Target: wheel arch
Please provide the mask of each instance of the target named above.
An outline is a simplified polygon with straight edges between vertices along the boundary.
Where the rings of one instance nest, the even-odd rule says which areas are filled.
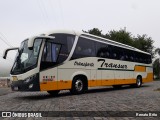
[[[75,77],[76,76],[80,76],[78,75],[85,76],[87,80],[89,80],[89,76],[86,72],[82,71],[76,71],[78,72],[74,72],[71,77],[72,82],[73,80]]]
[[[136,81],[139,76],[141,78],[141,82],[143,82],[143,77],[144,77],[146,76],[142,73],[138,72],[136,73],[134,79],[135,77]]]
[[[87,74],[86,73],[82,71],[77,71],[79,72],[76,72],[72,75],[71,79],[73,84],[73,80],[79,77],[80,78],[82,78],[82,82],[83,81],[85,85],[85,88],[87,91],[88,87],[88,78],[89,78]],[[71,85],[72,87],[72,84]]]
[[[141,79],[142,84],[143,82],[142,75],[140,74],[138,74],[136,78],[136,80],[139,76]]]

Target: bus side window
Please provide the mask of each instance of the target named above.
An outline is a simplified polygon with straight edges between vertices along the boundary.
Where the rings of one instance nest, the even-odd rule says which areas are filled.
[[[116,48],[115,46],[110,46],[110,48],[112,52],[112,59],[117,59],[118,58]]]
[[[78,40],[78,42],[72,57],[72,59],[74,59],[86,57],[95,57],[96,56],[95,53],[95,42],[91,40],[84,38],[80,37]]]
[[[130,56],[129,57],[131,58],[129,58],[131,62],[134,62],[134,52],[132,51],[130,51]]]
[[[144,54],[137,52],[135,52],[135,61],[141,63],[143,63],[144,59],[143,61],[144,58],[143,55],[144,57]]]
[[[98,43],[97,41],[96,46],[96,56],[98,57],[107,58],[111,58],[110,49],[109,50],[109,45],[102,43]]]
[[[119,57],[117,58],[120,60],[124,60],[124,49],[122,48],[117,47],[117,52]]]
[[[147,63],[150,64],[152,63],[152,60],[151,55],[147,55]]]
[[[124,49],[125,60],[128,61],[129,61],[133,62],[134,60],[134,52],[130,50],[126,49]]]
[[[42,57],[40,69],[42,70],[47,68],[52,67],[57,64],[58,64],[57,58],[58,58],[59,53],[61,45],[59,44],[55,44],[51,42],[46,42],[45,46],[44,47]]]

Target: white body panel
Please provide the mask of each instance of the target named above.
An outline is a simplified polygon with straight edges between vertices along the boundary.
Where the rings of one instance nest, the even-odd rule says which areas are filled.
[[[139,50],[133,47],[119,43],[106,39],[91,35],[83,33],[81,33],[73,31],[53,31],[55,32],[50,32],[44,35],[47,36],[54,33],[66,33],[76,35],[74,43],[71,51],[67,59],[62,63],[52,68],[48,68],[48,69],[41,71],[40,70],[41,59],[43,47],[44,47],[45,41],[43,41],[39,56],[38,63],[37,67],[25,73],[18,75],[16,75],[18,79],[19,80],[23,80],[37,73],[40,73],[39,81],[42,89],[41,90],[48,90],[47,88],[45,89],[45,86],[50,88],[48,89],[50,90],[54,90],[59,89],[57,90],[66,89],[71,89],[72,81],[76,75],[83,75],[87,77],[89,87],[90,86],[113,85],[116,84],[131,84],[136,83],[136,79],[138,75],[142,76],[142,78],[147,79],[149,73],[153,74],[153,69],[151,64],[146,64],[133,62],[103,58],[93,57],[88,57],[71,60],[70,60],[73,54],[77,44],[79,36],[80,37],[81,36],[88,39],[98,41],[102,43],[105,41],[109,44],[122,47],[123,48],[148,54],[148,53]],[[89,38],[82,35],[87,35],[99,39],[103,39],[104,41],[95,40],[94,38]],[[137,66],[141,66],[146,67],[144,71],[143,68],[139,67],[140,68],[136,68]],[[51,81],[46,81],[46,80],[50,80]],[[46,82],[50,82],[49,84]],[[49,85],[51,82],[51,86]]]

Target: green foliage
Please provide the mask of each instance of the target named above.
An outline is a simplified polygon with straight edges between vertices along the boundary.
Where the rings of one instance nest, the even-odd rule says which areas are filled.
[[[105,37],[106,38],[119,42],[125,44],[132,46],[133,46],[133,41],[131,35],[131,33],[126,31],[125,29],[121,29],[118,31],[113,30],[109,31],[110,32],[106,34]]]
[[[160,48],[156,48],[155,53],[156,55],[157,53],[160,57]]]
[[[153,71],[155,76],[159,79],[160,77],[160,68],[159,70],[160,67],[159,58],[157,59],[153,62]]]
[[[160,65],[159,61],[160,63],[160,58],[158,58],[154,61],[153,65],[154,75],[156,75],[156,76],[159,80],[160,76]],[[160,57],[160,48],[156,48],[155,50],[155,54],[158,54]]]
[[[103,37],[105,36],[102,34],[102,30],[97,29],[99,28],[94,28],[92,29],[87,31],[81,30],[86,33],[87,33],[98,36]]]
[[[150,53],[152,56],[153,59],[154,57],[154,50],[153,52],[154,47],[153,44],[154,42],[151,37],[147,37],[147,35],[145,34],[141,35],[137,35],[137,37],[132,39],[134,40],[134,46],[135,47],[146,52]]]

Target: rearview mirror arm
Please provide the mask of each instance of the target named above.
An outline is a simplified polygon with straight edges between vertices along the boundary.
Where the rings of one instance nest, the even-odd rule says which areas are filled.
[[[9,48],[5,50],[4,49],[3,58],[6,59],[8,51],[13,50],[18,50],[19,53],[19,48],[17,47],[13,47],[15,48]]]

